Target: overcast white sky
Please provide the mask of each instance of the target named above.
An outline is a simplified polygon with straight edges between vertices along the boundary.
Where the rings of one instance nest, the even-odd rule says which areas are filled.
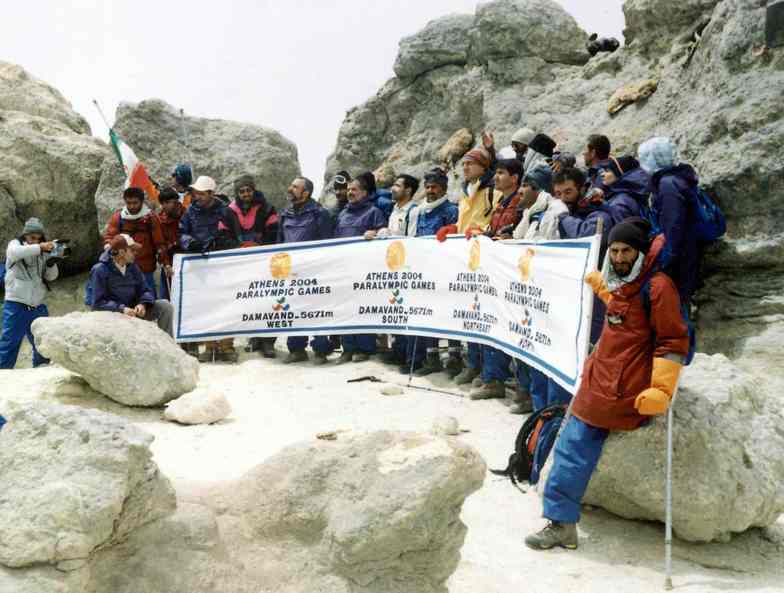
[[[392,75],[399,39],[418,31],[430,20],[449,13],[473,13],[476,0],[156,0],[35,0],[13,3],[13,8],[5,8],[0,24],[1,59],[16,63],[60,90],[89,121],[95,135],[106,138],[107,132],[91,102],[96,97],[111,121],[119,101],[137,102],[149,98],[160,98],[192,115],[252,122],[274,128],[296,143],[303,172],[320,186],[327,155],[331,152],[346,111],[368,99]],[[559,0],[585,30],[620,38],[623,27],[622,0]]]

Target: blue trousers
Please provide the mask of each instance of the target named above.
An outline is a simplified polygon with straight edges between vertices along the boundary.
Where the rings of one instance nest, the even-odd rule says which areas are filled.
[[[37,307],[30,307],[21,303],[12,301],[5,301],[3,306],[2,325],[2,334],[0,338],[0,369],[11,369],[15,367],[22,340],[26,337],[32,346],[33,350],[32,362],[35,368],[50,361],[43,357],[36,349],[33,335],[31,331],[31,325],[36,318],[48,316],[48,309],[43,303]]]
[[[311,349],[317,353],[326,355],[332,352],[334,349],[331,344],[328,336],[315,336],[310,343]],[[297,350],[304,350],[308,344],[308,336],[292,336],[287,339],[287,347],[290,352]]]
[[[492,381],[506,381],[511,375],[510,369],[511,357],[502,351],[484,344],[481,348],[481,378],[484,383]]]
[[[160,278],[161,283],[160,292],[158,298],[170,301],[171,293],[170,295],[169,284],[172,280],[167,278],[164,270],[162,268]]]
[[[154,272],[144,272],[143,275],[146,283],[153,293],[156,301],[158,297],[157,294],[156,286],[154,278]]]
[[[376,336],[373,334],[355,334],[353,335],[346,335],[342,336],[342,345],[344,353],[355,353],[359,352],[371,355],[376,353],[377,346],[376,341]]]
[[[552,521],[574,523],[579,522],[582,498],[586,490],[592,474],[599,460],[604,443],[609,433],[607,429],[597,428],[585,423],[575,416],[571,416],[555,446],[553,466],[545,486],[543,504],[543,516]]]
[[[469,342],[467,344],[467,366],[473,369],[477,370],[481,370],[482,367],[481,362],[482,347],[478,344]]]
[[[530,366],[519,359],[515,359],[515,369],[514,373],[520,388],[529,393],[531,392],[531,383]]]
[[[438,347],[438,339],[429,337],[419,336],[396,336],[393,346],[396,352],[401,351],[397,348],[402,348],[405,355],[406,364],[410,365],[413,358],[414,366],[419,366],[424,360],[429,349]],[[398,340],[402,343],[398,346]]]

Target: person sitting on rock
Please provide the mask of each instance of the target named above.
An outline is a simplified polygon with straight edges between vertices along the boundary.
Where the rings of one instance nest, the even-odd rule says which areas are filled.
[[[519,184],[522,177],[522,164],[516,159],[504,159],[498,161],[494,180],[496,189],[502,194],[498,201],[485,234],[495,239],[511,238],[513,229],[517,226],[520,214],[518,208],[522,198],[519,192]],[[486,345],[481,345],[481,372],[474,388],[469,395],[470,399],[475,400],[497,398],[504,398],[506,393],[505,381],[511,376],[510,368],[512,357],[500,350]]]
[[[158,262],[165,265],[167,261],[167,250],[158,216],[144,203],[145,193],[141,188],[129,187],[122,192],[125,207],[114,212],[109,219],[104,234],[104,249],[107,249],[113,238],[120,234],[129,234],[140,247],[136,262],[144,275],[145,280],[153,293],[157,294],[154,277]]]
[[[363,237],[367,231],[377,231],[387,225],[387,218],[380,209],[374,206],[370,196],[371,191],[375,190],[375,181],[371,173],[363,173],[349,183],[349,201],[347,206],[338,216],[334,234],[335,238],[356,237]],[[339,364],[350,362],[362,362],[368,360],[370,356],[376,353],[376,337],[371,334],[360,334],[358,335],[346,335],[342,337],[343,352],[337,362]]]
[[[161,282],[161,299],[170,300],[173,256],[179,250],[178,230],[180,220],[185,211],[178,194],[173,188],[164,188],[159,194],[159,202],[161,209],[158,215],[164,243],[164,253],[165,259],[162,267]]]
[[[154,294],[145,281],[141,270],[135,262],[137,254],[141,251],[141,247],[129,234],[119,234],[112,239],[107,250],[99,258],[99,262],[93,266],[90,276],[93,284],[93,310],[117,312],[128,316],[157,322],[159,328],[172,336],[173,307],[167,300],[155,300]]]
[[[641,206],[646,206],[650,193],[650,177],[640,166],[638,161],[632,156],[623,156],[618,158],[610,157],[607,167],[600,172],[601,178],[606,189],[604,193],[604,200],[610,212],[614,225],[628,218],[641,216]]]
[[[183,251],[191,253],[205,253],[238,247],[240,234],[239,222],[234,212],[217,199],[215,195],[216,182],[208,176],[201,176],[189,187],[194,200],[180,220],[179,231],[180,246]],[[197,356],[200,362],[222,361],[227,362],[237,362],[238,355],[234,347],[232,337],[221,340],[205,342],[205,352],[197,354],[198,344],[193,343],[185,349],[189,354]]]
[[[333,224],[330,212],[312,198],[314,184],[310,179],[299,176],[291,182],[288,189],[289,206],[281,212],[279,221],[277,243],[288,243],[331,239],[333,235]],[[287,339],[288,356],[283,360],[284,364],[308,361],[306,349],[308,342],[307,336],[292,336]],[[310,342],[314,355],[314,364],[321,365],[327,363],[327,356],[334,350],[328,336],[317,336]]]
[[[193,180],[192,175],[192,169],[190,165],[186,164],[178,164],[172,173],[171,180],[171,186],[177,193],[184,208],[188,208],[192,201],[192,195],[189,189]]]
[[[638,154],[641,166],[651,177],[652,198],[651,209],[656,217],[655,223],[667,239],[667,261],[664,269],[674,281],[679,291],[684,307],[688,313],[692,295],[698,287],[700,278],[699,269],[701,257],[701,248],[693,231],[698,219],[689,194],[696,191],[699,185],[699,179],[693,167],[686,163],[679,163],[678,159],[677,146],[667,137],[654,137],[643,143],[638,150]]]
[[[419,237],[435,235],[440,229],[458,223],[458,206],[447,199],[448,177],[442,168],[435,168],[424,174],[425,198],[413,212],[411,224],[415,226],[415,236]],[[437,339],[420,336],[410,341],[406,360],[401,372],[410,372],[411,357],[414,357],[415,376],[425,376],[445,370],[452,378],[460,373],[463,367],[461,342],[457,340],[449,340],[449,354],[446,365],[442,364]]]
[[[235,198],[229,206],[236,216],[239,223],[241,246],[246,247],[274,244],[277,240],[279,219],[276,210],[266,199],[263,193],[257,190],[253,176],[245,174],[234,181]],[[276,341],[275,337],[249,338],[247,351],[256,352],[260,350],[265,358],[276,358],[274,345]]]
[[[606,191],[607,188],[604,183],[600,174],[604,170],[608,168],[610,163],[611,143],[607,136],[603,135],[593,134],[588,137],[585,148],[582,155],[586,166],[588,169],[588,179],[591,187]]]
[[[56,242],[46,240],[44,227],[38,218],[33,217],[26,221],[20,237],[9,242],[6,249],[5,288],[5,299],[3,304],[2,333],[0,337],[0,369],[14,369],[22,341],[26,336],[32,347],[32,362],[34,367],[46,364],[50,362],[37,351],[31,326],[35,319],[48,316],[48,308],[44,303],[48,290],[47,282],[54,281],[58,276],[57,258],[52,255]]]
[[[494,189],[494,171],[490,168],[491,156],[485,148],[477,147],[467,152],[463,158],[463,178],[462,193],[458,202],[459,213],[457,223],[453,225],[446,225],[437,231],[437,240],[444,242],[448,234],[458,233],[465,234],[469,229],[483,232],[487,229],[496,205],[501,196],[501,192]],[[470,383],[479,376],[481,369],[481,348],[478,344],[469,342],[467,346],[468,354],[467,361],[463,368],[454,378],[455,383],[459,385]]]
[[[591,272],[585,279],[600,299],[607,303],[607,316],[600,340],[587,360],[572,411],[554,448],[552,468],[544,488],[543,515],[549,522],[545,528],[525,539],[525,544],[534,549],[543,550],[558,546],[574,550],[578,544],[576,525],[580,517],[580,504],[609,432],[634,430],[646,424],[650,416],[666,413],[675,390],[682,364],[689,350],[688,328],[681,314],[678,291],[670,278],[659,269],[659,262],[666,240],[662,234],[649,242],[650,224],[639,218],[632,218],[615,226],[610,233],[608,254],[601,272]]]
[[[416,229],[416,221],[411,217],[416,208],[413,197],[419,187],[419,179],[407,174],[401,174],[396,179],[391,188],[391,193],[394,205],[386,227],[382,228],[377,231],[373,230],[366,231],[364,237],[368,240],[378,238],[414,236]],[[398,364],[404,371],[408,354],[409,344],[414,342],[408,336],[394,335],[391,349],[383,355],[383,361],[390,364]],[[404,372],[409,373],[408,368]],[[417,363],[421,364],[421,359]]]

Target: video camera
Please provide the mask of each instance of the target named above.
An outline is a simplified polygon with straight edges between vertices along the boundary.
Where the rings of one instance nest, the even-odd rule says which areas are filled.
[[[72,252],[71,247],[67,245],[71,241],[68,239],[62,239],[58,240],[53,240],[54,247],[50,253],[50,257],[62,259],[70,256]]]

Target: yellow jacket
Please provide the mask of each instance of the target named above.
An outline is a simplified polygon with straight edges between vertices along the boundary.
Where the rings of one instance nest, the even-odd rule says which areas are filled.
[[[469,227],[477,226],[484,230],[489,226],[495,206],[502,197],[502,192],[494,190],[494,186],[488,186],[483,180],[478,183],[464,185],[463,193],[458,204],[458,215],[457,228],[459,233],[464,233]]]

